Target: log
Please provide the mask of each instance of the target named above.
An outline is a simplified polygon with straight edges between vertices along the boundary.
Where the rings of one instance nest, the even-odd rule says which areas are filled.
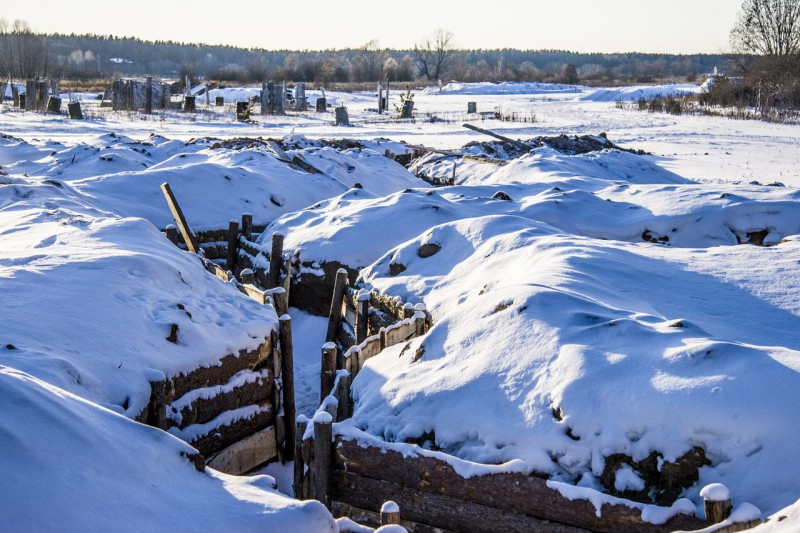
[[[492,132],[492,131],[475,126],[474,125],[465,123],[463,127],[498,139],[516,146],[525,150],[533,150],[535,147],[526,144],[520,141],[514,140],[496,133]]]
[[[340,268],[337,272],[335,277],[333,293],[329,313],[328,329],[326,335],[326,342],[335,342],[337,336],[337,332],[342,318],[342,312],[344,292],[348,282],[347,273],[346,269]]]
[[[403,307],[403,319],[406,319],[413,318],[415,312],[414,307],[414,305],[409,302],[410,303],[405,303]]]
[[[269,265],[270,265],[267,281],[267,288],[270,289],[278,287],[279,283],[280,274],[283,258],[283,249],[284,235],[278,232],[274,232],[272,235],[272,242]]]
[[[290,422],[296,419],[295,406],[295,396],[292,334],[291,319],[288,314],[282,314],[279,320],[279,342],[280,346],[282,393],[285,427],[285,438],[283,455],[286,461],[292,461],[295,457],[295,425]]]
[[[324,504],[329,510],[331,509],[330,482],[332,451],[332,418],[328,413],[322,412],[314,416],[314,446],[313,481],[314,498]]]
[[[694,516],[677,515],[663,525],[654,525],[641,520],[641,511],[624,505],[604,504],[599,518],[593,504],[587,500],[569,500],[557,490],[549,487],[546,479],[519,473],[502,473],[477,476],[466,479],[459,475],[452,466],[444,461],[429,457],[405,458],[401,452],[373,447],[361,447],[357,442],[337,438],[334,448],[334,479],[343,471],[367,478],[378,478],[413,491],[415,501],[426,500],[432,493],[457,501],[468,502],[500,510],[504,513],[526,515],[543,520],[551,520],[594,531],[628,533],[702,529],[706,523]],[[334,488],[333,498],[371,510],[378,510],[380,501],[368,507],[346,499]],[[402,506],[406,519],[417,521],[406,504],[395,499]],[[430,524],[450,529],[446,523]]]
[[[227,268],[230,272],[235,272],[237,256],[238,256],[239,228],[238,222],[233,220],[229,222],[228,235],[227,260],[226,264]]]
[[[383,503],[380,510],[380,522],[382,526],[387,525],[400,524],[400,507],[393,501],[390,500]]]
[[[197,241],[187,222],[181,209],[167,181],[160,186],[164,195],[171,212],[182,235],[189,251],[196,254],[198,250]]]
[[[320,403],[332,392],[335,381],[336,373],[337,350],[336,346],[333,342],[329,342],[323,345],[321,353],[320,393]]]
[[[302,453],[303,438],[308,424],[307,416],[301,415],[297,417],[294,435],[294,454],[293,489],[293,494],[296,499],[305,499],[305,495],[303,489],[303,479],[305,476],[305,462]]]
[[[83,120],[84,117],[82,113],[81,104],[78,100],[73,102],[69,102],[67,106],[70,119],[75,120]]]
[[[252,269],[246,268],[241,271],[239,276],[241,280],[242,284],[249,285],[253,285],[255,282],[255,276]]]

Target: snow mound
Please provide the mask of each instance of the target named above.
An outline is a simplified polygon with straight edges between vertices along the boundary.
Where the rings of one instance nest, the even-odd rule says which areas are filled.
[[[434,94],[441,93],[451,95],[497,95],[510,94],[533,95],[559,93],[578,93],[584,90],[583,86],[537,82],[502,82],[498,83],[486,82],[467,83],[452,81],[441,88],[436,86],[426,87],[421,94]]]
[[[134,422],[61,389],[16,370],[0,365],[0,468],[3,472],[3,494],[0,505],[4,526],[16,531],[128,531],[225,530],[248,531],[336,531],[335,521],[319,502],[299,502],[279,494],[274,488],[274,480],[266,476],[245,478],[229,476],[210,470],[198,472],[188,458],[197,452],[185,443],[159,430]]]
[[[694,84],[671,84],[669,85],[645,86],[637,86],[614,88],[603,88],[594,90],[590,90],[578,97],[578,100],[594,102],[610,102],[621,101],[630,102],[642,100],[649,100],[658,98],[675,97],[681,97],[698,94],[704,91],[703,86],[699,86]]]

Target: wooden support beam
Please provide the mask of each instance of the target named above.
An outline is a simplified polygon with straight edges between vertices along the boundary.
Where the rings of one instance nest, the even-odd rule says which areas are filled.
[[[243,237],[248,241],[252,241],[253,215],[249,213],[243,213],[241,221],[241,232]]]
[[[331,509],[330,487],[330,483],[332,456],[332,417],[327,412],[318,412],[315,416],[313,421],[314,427],[314,443],[313,484],[314,498],[321,502],[329,509]]]
[[[320,393],[320,403],[331,393],[335,382],[336,372],[337,348],[333,342],[329,342],[323,345],[321,353]]]
[[[228,236],[227,260],[226,264],[227,268],[230,272],[235,272],[236,263],[238,254],[239,232],[239,222],[231,220],[229,223]]]
[[[270,266],[267,280],[268,284],[267,288],[270,289],[277,287],[279,284],[280,272],[283,261],[283,249],[284,235],[278,232],[274,232],[272,235],[272,243],[270,257]]]
[[[309,421],[305,415],[301,415],[297,417],[294,436],[294,464],[293,493],[294,497],[301,500],[306,498],[303,488],[303,482],[305,475],[305,462],[302,453],[303,438]]]
[[[286,461],[294,460],[295,454],[295,426],[292,422],[295,418],[295,396],[292,334],[291,319],[288,314],[283,314],[279,320],[279,336],[281,367],[281,374],[285,428],[285,439],[283,445],[283,455]]]
[[[326,342],[335,342],[337,335],[337,331],[341,321],[344,292],[348,282],[346,269],[340,268],[337,272],[334,284],[334,288],[329,313],[329,318],[328,327],[326,335]]]
[[[196,254],[198,250],[198,246],[196,240],[173,193],[168,182],[161,184],[161,188],[167,202],[169,208],[183,237],[189,251]]]
[[[339,377],[338,385],[335,393],[338,403],[336,419],[338,421],[346,420],[351,417],[350,408],[350,375],[341,373]]]
[[[208,466],[225,473],[233,475],[242,475],[248,472],[272,459],[277,455],[275,427],[271,426],[266,429],[235,443],[221,451],[207,462]]]

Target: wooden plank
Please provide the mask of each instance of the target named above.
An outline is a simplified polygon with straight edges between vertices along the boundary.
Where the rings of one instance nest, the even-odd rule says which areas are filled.
[[[375,512],[380,510],[383,502],[390,499],[399,505],[404,519],[432,526],[458,531],[500,533],[515,532],[560,533],[583,533],[587,530],[540,519],[479,504],[460,500],[444,495],[421,491],[388,481],[374,479],[343,471],[334,471],[331,480],[331,491],[333,499]]]
[[[196,254],[198,250],[197,242],[172,191],[168,182],[164,182],[161,187],[169,208],[183,237],[189,251]]]
[[[276,158],[283,162],[290,163],[292,160],[280,147],[275,141],[271,140],[267,140],[266,143],[267,147],[275,154]],[[264,103],[262,99],[262,104]]]
[[[586,500],[569,500],[558,491],[547,486],[547,481],[543,478],[516,473],[493,474],[468,478],[461,477],[451,465],[442,460],[422,456],[408,460],[399,452],[372,447],[361,447],[358,443],[338,438],[334,448],[334,469],[342,470],[365,477],[378,477],[383,480],[427,494],[433,493],[514,513],[518,513],[567,524],[592,531],[621,533],[652,532],[660,533],[677,529],[699,529],[705,526],[705,522],[693,516],[678,515],[661,527],[641,521],[641,511],[624,505],[604,505],[601,510],[602,517],[597,517],[594,505]],[[395,499],[403,510],[408,509]],[[383,499],[394,499],[387,495]]]
[[[514,140],[496,133],[489,130],[478,127],[464,122],[463,127],[471,130],[476,131],[514,145],[520,148],[527,150],[533,150],[535,147],[524,143],[520,141]]]
[[[247,284],[243,284],[238,286],[239,290],[251,298],[264,305],[268,302],[268,298],[265,292],[259,289],[254,285]]]
[[[225,473],[233,475],[242,475],[277,456],[276,432],[273,425],[266,429],[259,432],[224,449],[207,462],[208,466]]]

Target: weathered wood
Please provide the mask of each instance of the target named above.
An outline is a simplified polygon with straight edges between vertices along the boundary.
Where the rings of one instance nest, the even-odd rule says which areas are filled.
[[[454,531],[503,533],[511,532],[562,533],[583,533],[587,530],[511,512],[430,492],[424,492],[395,483],[366,477],[344,471],[339,470],[332,472],[331,487],[331,498],[368,510],[379,511],[384,499],[389,498],[398,503],[403,510],[404,518],[418,523]]]
[[[261,304],[265,306],[268,302],[268,295],[257,287],[253,285],[246,284],[239,286],[239,290],[244,294],[255,300]]]
[[[294,458],[293,481],[293,494],[296,499],[305,499],[303,492],[303,479],[305,476],[305,462],[302,454],[303,436],[307,428],[308,420],[304,415],[297,416],[294,435]]]
[[[338,385],[335,392],[335,395],[338,401],[336,420],[341,421],[350,418],[350,375],[340,374],[338,380]]]
[[[249,213],[243,213],[241,220],[241,232],[243,237],[248,241],[252,241],[253,221],[253,215]]]
[[[276,158],[284,162],[291,162],[291,158],[286,153],[275,141],[269,140],[266,143],[267,147],[275,154]]]
[[[337,335],[337,331],[342,318],[343,296],[348,282],[347,271],[344,269],[339,269],[336,274],[333,293],[329,313],[328,329],[326,335],[326,342],[335,342]]]
[[[171,212],[182,235],[189,251],[196,254],[198,250],[197,242],[172,191],[168,182],[161,184],[161,188]]]
[[[279,284],[280,272],[283,260],[283,249],[284,235],[278,232],[274,232],[272,235],[272,243],[270,257],[270,266],[267,280],[268,284],[267,288],[270,289],[277,287]]]
[[[67,104],[68,111],[70,119],[75,120],[83,120],[84,117],[82,112],[81,105],[80,101],[74,101]]]
[[[179,242],[178,230],[176,226],[169,224],[165,229],[165,234],[168,240],[177,246]]]
[[[380,328],[379,332],[380,346],[380,351],[382,351],[387,348],[387,337],[386,328]]]
[[[329,509],[331,508],[330,485],[332,450],[332,422],[330,416],[326,413],[318,413],[314,419],[314,455],[313,468],[314,472],[313,476],[314,498],[321,502]]]
[[[519,473],[490,474],[466,479],[459,475],[451,465],[438,459],[422,456],[407,460],[400,452],[373,447],[361,447],[357,442],[336,438],[334,460],[335,478],[342,471],[361,476],[381,479],[412,490],[416,499],[424,499],[433,494],[501,510],[505,513],[526,515],[545,520],[551,520],[594,531],[605,532],[664,532],[679,529],[691,530],[703,528],[705,522],[693,516],[678,515],[663,525],[650,524],[641,520],[641,511],[624,505],[603,505],[599,518],[593,504],[587,500],[570,500],[555,489],[548,487],[546,479]],[[345,498],[334,489],[333,498],[368,509],[377,509]],[[395,499],[402,507],[406,518],[417,521],[408,511],[410,507]],[[418,520],[424,523],[450,528],[452,524]]]
[[[405,303],[403,307],[403,319],[406,319],[413,318],[414,312],[414,305],[409,302],[410,303]]]
[[[514,140],[496,133],[489,130],[478,127],[471,124],[465,123],[462,127],[496,138],[505,142],[516,146],[525,150],[531,150],[535,148],[520,141]]]
[[[725,500],[717,501],[708,499],[704,499],[704,507],[706,519],[709,524],[716,524],[725,520],[730,516],[732,509],[732,505],[730,500]]]
[[[361,293],[356,297],[357,303],[356,334],[356,343],[359,344],[363,342],[368,336],[369,315],[370,301],[370,295],[367,293]]]
[[[235,273],[236,261],[238,254],[239,232],[239,226],[238,222],[233,220],[229,222],[228,235],[227,260],[226,265],[228,270]]]
[[[210,429],[208,433],[188,442],[205,456],[209,457],[245,438],[267,427],[274,425],[276,420],[275,409],[268,403],[260,406],[264,408],[250,417],[241,419]],[[191,431],[192,425],[186,430]]]
[[[381,507],[380,514],[380,522],[382,526],[387,525],[400,524],[400,510],[398,505],[394,502],[390,500],[385,502]]]
[[[274,426],[271,426],[229,446],[207,461],[207,465],[222,472],[233,475],[242,475],[276,457],[277,453],[276,435]]]
[[[337,349],[335,343],[329,342],[322,346],[321,355],[320,392],[320,403],[332,392],[335,381],[336,373],[336,367]]]
[[[291,318],[288,314],[283,314],[279,320],[279,340],[282,369],[281,379],[282,383],[283,406],[285,425],[285,442],[283,455],[288,462],[295,459],[295,426],[292,422],[296,419],[293,353]]]
[[[293,274],[293,256],[287,254],[284,265],[285,271],[286,272],[284,281],[282,286],[285,292],[286,298],[287,313],[290,303],[290,293],[291,285]]]
[[[273,298],[276,314],[280,317],[288,313],[288,300],[286,292],[282,287],[277,287],[271,290],[271,294]]]
[[[241,271],[239,275],[241,280],[242,284],[252,285],[255,281],[255,277],[252,269],[246,268]]]

